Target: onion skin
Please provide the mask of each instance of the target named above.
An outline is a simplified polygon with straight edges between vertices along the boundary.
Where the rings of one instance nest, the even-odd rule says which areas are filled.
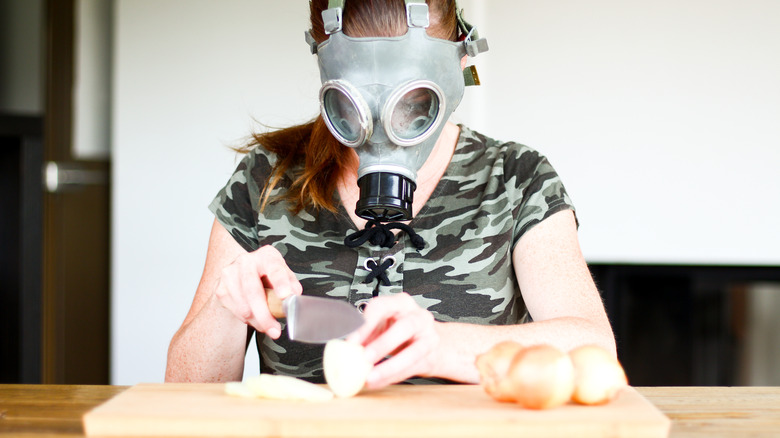
[[[510,365],[515,356],[524,348],[521,344],[511,341],[504,341],[495,345],[486,352],[478,356],[475,363],[480,375],[480,383],[486,393],[496,400],[502,402],[515,402],[516,400],[509,382],[506,378]]]
[[[519,352],[512,360],[506,378],[516,402],[525,408],[532,409],[550,409],[567,403],[571,398],[574,391],[575,383],[574,367],[569,355],[554,347],[547,345],[539,345],[526,348]]]
[[[575,389],[572,395],[572,400],[579,404],[590,405],[599,405],[607,403],[616,397],[620,390],[628,385],[626,374],[619,362],[613,355],[603,348],[593,345],[586,345],[570,351],[569,355],[575,368]]]

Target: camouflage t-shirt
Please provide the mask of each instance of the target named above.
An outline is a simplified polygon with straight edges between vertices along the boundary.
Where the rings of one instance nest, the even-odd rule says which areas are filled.
[[[495,141],[461,125],[461,133],[450,164],[431,196],[410,225],[427,243],[418,251],[402,231],[393,247],[385,248],[366,243],[356,248],[349,248],[344,243],[345,237],[358,230],[334,193],[339,209],[337,215],[328,211],[305,211],[293,216],[286,201],[271,203],[259,213],[260,196],[276,157],[262,148],[255,148],[244,157],[226,186],[218,194],[210,206],[217,219],[245,250],[252,251],[269,244],[279,250],[302,284],[304,294],[342,299],[356,305],[370,299],[376,287],[380,295],[407,292],[437,320],[482,324],[511,324],[523,322],[527,314],[512,264],[512,250],[526,231],[555,212],[574,208],[560,179],[546,158],[527,146]],[[317,382],[322,382],[322,346],[291,342],[284,331],[278,341],[259,334],[257,341],[262,372],[286,374]],[[377,286],[377,281],[366,284],[368,258],[378,263],[389,257],[396,261],[386,272],[390,285]],[[273,194],[289,187],[291,180],[285,177]]]

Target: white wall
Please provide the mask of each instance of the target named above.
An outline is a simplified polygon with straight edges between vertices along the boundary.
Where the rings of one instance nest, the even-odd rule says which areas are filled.
[[[588,261],[599,262],[751,264],[780,264],[780,234],[776,225],[780,210],[780,73],[780,2],[769,0],[661,0],[646,2],[615,0],[558,0],[551,2],[528,0],[471,0],[484,9],[483,32],[492,48],[479,62],[486,108],[479,108],[472,125],[500,138],[518,140],[546,153],[563,177],[579,211],[581,243]]]
[[[307,18],[307,2],[240,0],[117,0],[116,7],[113,156],[114,167],[112,309],[112,383],[123,384],[163,380],[167,344],[186,314],[201,274],[213,215],[206,208],[215,194],[224,185],[236,164],[236,155],[228,147],[236,145],[256,126],[253,120],[279,126],[300,122],[313,116],[317,112],[318,71],[302,37]]]
[[[74,69],[72,154],[75,159],[106,159],[110,156],[111,96],[112,39],[113,0],[77,0],[75,4]]]
[[[605,262],[767,264],[780,265],[780,235],[773,226],[778,215],[780,143],[780,3],[770,0],[625,2],[609,0],[539,2],[532,0],[462,0],[468,17],[490,41],[491,51],[475,59],[484,86],[470,89],[456,118],[496,138],[518,140],[545,152],[562,175],[579,211],[583,247],[588,260]],[[302,40],[308,14],[306,1],[230,0],[116,0],[113,123],[114,190],[112,324],[112,383],[123,384],[162,380],[168,342],[185,315],[201,273],[212,216],[205,207],[235,167],[236,156],[227,149],[255,127],[253,120],[278,126],[304,121],[317,113],[318,72]]]

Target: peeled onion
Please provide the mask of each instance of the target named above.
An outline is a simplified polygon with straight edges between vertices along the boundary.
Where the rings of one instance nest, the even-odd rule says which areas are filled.
[[[506,378],[511,392],[517,403],[526,408],[535,409],[546,409],[556,407],[567,403],[571,398],[574,390],[575,382],[574,367],[569,355],[550,345],[538,345],[523,349],[515,356],[510,364]]]
[[[516,354],[520,352],[523,348],[521,344],[511,341],[504,341],[495,345],[486,352],[478,356],[475,363],[480,375],[480,382],[486,393],[496,400],[504,402],[514,402],[515,398],[506,376],[512,361]]]
[[[575,369],[575,388],[571,399],[580,404],[593,405],[604,404],[615,398],[619,391],[628,384],[626,374],[617,359],[605,349],[594,345],[586,345],[572,350],[569,354]]]
[[[352,397],[361,391],[365,385],[366,379],[373,366],[366,358],[363,345],[339,339],[327,341],[324,351],[323,360],[323,369],[326,381],[331,391],[339,397]]]

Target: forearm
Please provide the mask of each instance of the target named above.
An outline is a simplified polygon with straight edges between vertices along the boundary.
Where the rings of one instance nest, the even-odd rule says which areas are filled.
[[[527,346],[539,344],[547,344],[552,345],[564,351],[568,351],[580,345],[595,344],[615,353],[615,341],[609,323],[597,323],[583,318],[573,317],[562,317],[543,321],[523,324],[496,326],[456,323],[436,323],[436,329],[440,337],[440,341],[435,360],[436,366],[431,376],[467,383],[478,383],[479,375],[475,365],[476,357],[500,341],[511,340]]]
[[[194,319],[182,326],[172,339],[168,353],[168,360],[165,378],[166,382],[216,382],[237,381],[242,379],[246,347],[247,326],[236,318],[212,296]]]

